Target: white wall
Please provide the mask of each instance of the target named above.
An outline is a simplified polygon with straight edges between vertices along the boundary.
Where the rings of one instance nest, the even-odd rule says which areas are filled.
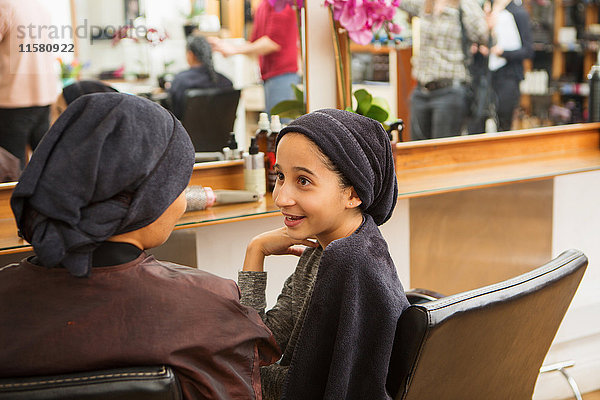
[[[559,176],[554,179],[553,238],[553,257],[570,248],[575,248],[583,251],[589,259],[589,264],[584,277],[547,356],[544,365],[567,360],[575,360],[575,366],[567,370],[575,379],[580,389],[584,393],[600,389],[600,295],[600,220],[600,171]],[[558,372],[542,374],[537,384],[534,399],[562,399],[573,396],[565,380]]]
[[[312,111],[323,108],[335,108],[336,104],[336,95],[335,64],[333,54],[333,43],[330,18],[328,9],[323,7],[320,0],[306,0],[306,17],[307,77],[308,111]]]

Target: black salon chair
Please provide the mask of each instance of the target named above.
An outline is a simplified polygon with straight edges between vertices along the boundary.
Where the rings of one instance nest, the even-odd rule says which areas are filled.
[[[229,135],[233,130],[240,93],[240,89],[188,89],[185,93],[185,101],[183,114],[181,122],[191,137],[196,152],[213,152],[222,151],[223,147],[227,146]]]
[[[582,278],[588,262],[584,254],[576,250],[569,250],[539,268],[506,281],[474,290],[433,300],[431,294],[409,293],[409,299],[413,304],[403,312],[398,323],[397,334],[388,376],[388,391],[397,393],[396,400],[459,399],[531,399],[540,368],[562,320]]]
[[[0,379],[0,400],[102,400],[106,399],[117,400],[181,400],[182,396],[180,387],[177,379],[171,368],[167,366],[135,367],[98,371],[73,373],[60,375],[4,379]]]

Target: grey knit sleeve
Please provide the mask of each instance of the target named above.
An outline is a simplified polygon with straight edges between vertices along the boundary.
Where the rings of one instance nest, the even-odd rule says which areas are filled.
[[[283,393],[283,389],[289,366],[282,366],[277,363],[265,367],[261,367],[261,376],[263,400],[280,400]]]
[[[284,352],[292,332],[294,326],[294,322],[292,310],[293,274],[287,279],[274,307],[265,313],[265,304],[266,272],[261,272],[241,271],[238,275],[238,284],[242,294],[241,303],[253,308],[258,312],[266,326],[271,330],[282,352]]]
[[[264,320],[264,314],[266,306],[266,298],[265,294],[267,281],[267,272],[245,271],[238,271],[238,285],[240,289],[241,295],[240,303],[256,310]]]

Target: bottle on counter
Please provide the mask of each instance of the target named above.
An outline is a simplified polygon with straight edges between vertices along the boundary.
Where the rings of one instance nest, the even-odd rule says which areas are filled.
[[[275,186],[277,177],[274,168],[276,161],[275,146],[276,148],[276,139],[281,129],[280,119],[278,115],[273,115],[271,118],[270,128],[270,132],[267,138],[267,146],[265,161],[266,176],[267,182],[267,191],[272,192]]]
[[[259,197],[264,197],[266,190],[265,154],[259,151],[256,138],[252,138],[249,151],[243,153],[244,167],[244,174],[245,190],[252,191],[258,193]]]
[[[235,137],[235,133],[231,131],[228,146],[223,148],[222,152],[223,152],[225,160],[235,160],[242,159],[242,153],[240,149],[238,149],[238,145]]]
[[[270,132],[269,126],[270,126],[269,122],[269,118],[267,113],[260,113],[259,118],[258,124],[258,128],[255,135],[256,140],[259,151],[265,153],[267,152],[267,139]]]

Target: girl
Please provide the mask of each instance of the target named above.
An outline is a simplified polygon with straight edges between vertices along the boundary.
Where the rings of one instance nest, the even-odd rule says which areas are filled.
[[[283,353],[280,363],[261,369],[264,399],[320,399],[327,398],[356,399],[384,399],[396,395],[386,390],[388,370],[397,320],[408,303],[386,244],[377,226],[389,220],[396,202],[397,188],[391,146],[387,135],[380,123],[347,111],[325,109],[302,116],[283,129],[277,139],[276,165],[277,181],[273,194],[274,201],[284,215],[284,227],[256,236],[248,245],[243,268],[238,279],[242,294],[242,303],[255,308],[272,331]],[[274,308],[265,313],[266,274],[263,270],[264,257],[276,254],[301,254],[296,270],[287,280]],[[304,252],[294,246],[298,244],[308,246]]]

